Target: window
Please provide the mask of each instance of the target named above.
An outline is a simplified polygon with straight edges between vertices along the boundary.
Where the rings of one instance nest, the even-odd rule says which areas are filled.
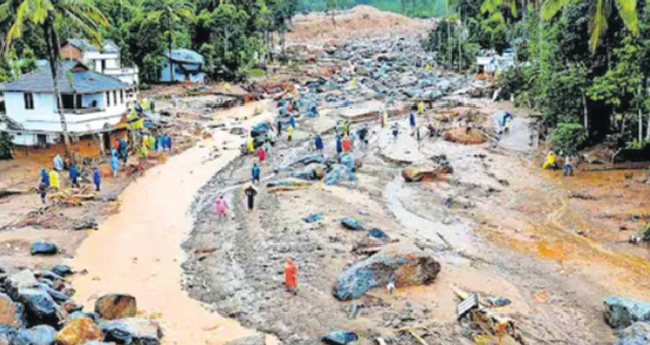
[[[124,103],[124,90],[120,90],[120,101],[123,105]]]
[[[117,91],[114,90],[113,93],[113,103],[114,105],[118,105],[117,96]]]
[[[25,93],[24,95],[25,109],[34,109],[34,105],[33,94],[31,93]]]
[[[110,93],[108,90],[106,93],[106,103],[107,107],[110,107]]]

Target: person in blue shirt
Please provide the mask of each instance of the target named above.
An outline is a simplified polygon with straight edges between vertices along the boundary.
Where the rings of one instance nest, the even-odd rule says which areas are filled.
[[[47,187],[49,187],[49,174],[45,168],[41,168],[40,174],[41,178],[41,182]]]
[[[96,187],[96,191],[98,192],[100,191],[101,179],[101,175],[99,169],[96,167],[94,167],[93,170],[93,183],[94,183]]]
[[[337,136],[336,141],[336,152],[340,154],[343,150],[342,141],[340,136]]]
[[[110,159],[109,160],[109,164],[113,173],[113,177],[117,177],[119,172],[120,164],[118,157],[115,155],[111,155]]]
[[[257,163],[254,163],[253,165],[252,172],[251,176],[252,175],[251,179],[252,183],[255,183],[257,181],[259,184],[260,180],[260,176],[261,172],[259,167]]]
[[[411,128],[411,130],[414,130],[416,126],[416,115],[415,111],[412,110],[409,115],[409,124]]]
[[[78,180],[79,174],[77,169],[76,164],[72,163],[70,166],[69,171],[69,177],[72,183],[72,186],[77,188],[81,188],[80,187]]]
[[[322,139],[320,135],[316,135],[314,141],[315,147],[317,151],[323,151],[323,143]]]

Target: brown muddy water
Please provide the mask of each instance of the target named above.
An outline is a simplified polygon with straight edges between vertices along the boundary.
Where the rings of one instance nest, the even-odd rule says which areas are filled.
[[[77,275],[73,281],[79,301],[91,307],[97,297],[107,293],[119,292],[136,296],[139,310],[143,315],[158,319],[165,334],[163,344],[220,344],[252,333],[236,322],[209,311],[200,302],[190,298],[182,288],[183,273],[181,266],[185,256],[181,247],[193,225],[189,209],[198,190],[216,173],[239,155],[238,145],[242,139],[225,131],[218,131],[212,138],[181,154],[170,158],[165,164],[153,168],[127,188],[121,196],[121,210],[101,224],[98,231],[87,238],[79,248],[76,256],[70,263],[76,270],[88,270],[87,275]],[[268,115],[253,116],[268,107],[269,102],[255,102],[218,115],[218,120],[247,119],[238,125],[246,127]],[[221,156],[212,160],[206,160],[215,147],[220,149],[226,146],[233,148],[228,150],[220,150]]]

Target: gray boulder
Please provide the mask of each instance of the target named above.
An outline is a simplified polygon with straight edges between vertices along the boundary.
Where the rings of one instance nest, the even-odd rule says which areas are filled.
[[[385,287],[390,283],[394,283],[396,287],[401,287],[417,285],[427,285],[433,282],[442,267],[433,257],[412,246],[400,244],[393,244],[385,247],[378,253],[353,265],[340,275],[333,288],[333,293],[336,298],[343,301],[359,298],[372,288]]]
[[[108,321],[100,321],[99,326],[105,335],[105,341],[112,341],[127,345],[159,345],[163,334],[159,325],[154,321],[146,319],[136,318],[126,318],[124,319]]]
[[[356,333],[348,331],[334,331],[329,333],[322,337],[322,342],[327,344],[334,345],[345,345],[350,343],[355,342],[359,339],[358,335]]]
[[[52,255],[56,254],[58,251],[57,245],[52,242],[46,241],[37,241],[32,244],[30,252],[31,252],[31,255]]]
[[[0,324],[6,325],[18,328],[26,327],[25,313],[24,315],[24,308],[22,304],[14,302],[7,294],[0,293]]]
[[[7,278],[5,282],[5,287],[8,294],[13,300],[22,303],[25,307],[28,324],[33,325],[45,324],[54,326],[58,326],[61,316],[59,312],[59,307],[50,295],[36,279],[33,273],[28,270],[24,270],[13,275]]]
[[[237,339],[226,343],[225,345],[265,345],[266,343],[264,336],[260,334],[255,334],[253,335]]]
[[[642,322],[636,322],[627,328],[623,330],[618,333],[619,340],[613,345],[645,345],[650,344],[650,324]]]
[[[646,322],[650,322],[650,302],[642,301],[623,297],[611,296],[604,299],[605,309],[605,318],[608,324],[614,328],[620,328],[627,327],[638,321]]]
[[[55,338],[56,330],[52,326],[46,325],[39,325],[31,328],[19,330],[13,339],[11,345],[51,345],[55,344]]]
[[[63,264],[58,264],[60,265],[56,265],[52,268],[52,272],[62,277],[69,276],[67,275],[72,275],[73,273],[72,269],[67,265]]]

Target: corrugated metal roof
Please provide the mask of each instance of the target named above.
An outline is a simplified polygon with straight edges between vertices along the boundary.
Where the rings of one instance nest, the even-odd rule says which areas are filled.
[[[79,49],[85,52],[98,52],[101,50],[93,44],[89,41],[85,39],[70,39],[66,41],[66,42]],[[111,40],[103,40],[101,49],[104,53],[119,53],[119,47]]]
[[[58,78],[58,83],[60,92],[65,93],[95,93],[109,90],[124,89],[128,89],[130,86],[113,77],[91,71],[85,65],[71,61],[65,61],[61,63],[61,69]],[[13,91],[18,92],[53,93],[53,80],[50,69],[49,63],[30,73],[24,75],[20,78],[0,85],[0,91],[5,92],[9,92]]]
[[[204,59],[202,55],[192,50],[186,49],[172,49],[172,55],[171,60],[177,62],[193,64],[204,64]],[[169,58],[169,53],[170,52],[166,51],[163,53],[165,57]]]

